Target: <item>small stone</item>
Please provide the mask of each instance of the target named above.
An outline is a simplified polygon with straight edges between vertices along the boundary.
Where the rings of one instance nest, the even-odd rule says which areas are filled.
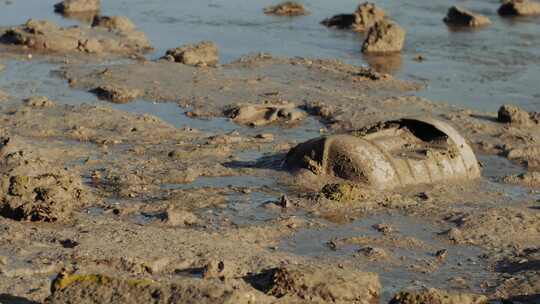
[[[393,22],[386,20],[377,21],[374,26],[370,28],[362,47],[362,52],[367,53],[381,53],[400,52],[403,48],[405,41],[406,32],[400,26]]]
[[[309,14],[309,13],[302,4],[290,1],[286,1],[277,5],[268,7],[264,9],[264,13],[268,15],[285,16],[298,16],[305,15]]]
[[[458,26],[476,27],[485,26],[491,24],[491,22],[488,17],[478,14],[476,14],[468,10],[462,8],[458,6],[452,6],[448,11],[447,16],[442,20],[449,25]]]
[[[204,41],[199,43],[186,45],[176,48],[168,50],[165,55],[162,59],[193,66],[216,66],[219,61],[219,52],[217,47],[215,43],[208,41]]]
[[[435,254],[435,256],[439,262],[443,262],[447,259],[448,255],[448,250],[444,249],[440,249],[442,250],[438,250]]]
[[[23,101],[26,105],[32,107],[41,108],[52,107],[56,104],[47,97],[43,96],[34,96],[29,98],[28,98]]]
[[[532,112],[534,113],[529,113],[514,105],[507,104],[500,107],[498,111],[498,115],[497,119],[499,122],[520,125],[525,126],[529,126],[537,124],[540,124],[540,113]]]
[[[540,15],[540,3],[534,1],[522,0],[503,0],[503,4],[500,7],[498,11],[499,15],[504,16],[523,16]]]
[[[125,87],[110,85],[104,85],[96,88],[91,91],[95,94],[100,98],[110,101],[114,103],[127,103],[132,101],[142,95],[141,91],[137,89],[133,89]]]
[[[92,27],[102,27],[111,30],[116,30],[122,32],[129,32],[135,30],[135,26],[131,20],[124,16],[96,16],[92,22]]]
[[[55,11],[59,13],[65,14],[69,14],[87,12],[94,12],[100,10],[100,0],[65,0],[61,2],[54,5]]]

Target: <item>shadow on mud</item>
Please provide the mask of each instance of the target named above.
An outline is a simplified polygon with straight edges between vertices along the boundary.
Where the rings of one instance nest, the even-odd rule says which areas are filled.
[[[253,161],[246,161],[236,160],[224,163],[223,165],[228,168],[238,169],[243,168],[269,169],[280,171],[286,171],[285,160],[286,153],[278,153],[276,154],[266,155],[259,158]]]
[[[38,304],[39,302],[32,301],[25,298],[11,295],[7,294],[0,294],[0,303],[11,304]]]

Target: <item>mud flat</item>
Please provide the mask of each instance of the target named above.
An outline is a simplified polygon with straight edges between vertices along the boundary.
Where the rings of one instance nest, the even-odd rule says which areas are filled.
[[[5,297],[52,303],[87,301],[130,303],[135,298],[157,302],[203,300],[213,303],[389,303],[407,303],[411,297],[447,297],[473,303],[504,299],[533,303],[538,300],[538,247],[540,240],[539,196],[529,182],[517,187],[508,176],[537,176],[539,160],[537,115],[507,106],[500,113],[481,113],[407,95],[412,91],[422,89],[422,85],[334,60],[274,57],[265,53],[243,57],[230,63],[194,66],[166,60],[151,60],[137,55],[135,60],[109,61],[89,52],[65,49],[39,53],[40,59],[56,63],[55,71],[66,83],[46,82],[49,91],[86,92],[87,103],[36,96],[6,96],[0,105],[1,154],[0,237],[0,289]],[[482,164],[483,176],[387,189],[368,189],[343,178],[328,178],[316,170],[293,170],[286,165],[287,153],[300,143],[323,135],[358,134],[381,121],[417,116],[437,118],[453,126],[471,145]],[[145,114],[143,104],[174,108],[180,112]],[[429,146],[434,149],[445,137],[419,133],[418,138],[435,138]],[[10,45],[12,59],[27,53],[27,48]],[[440,150],[452,155],[453,149]]]

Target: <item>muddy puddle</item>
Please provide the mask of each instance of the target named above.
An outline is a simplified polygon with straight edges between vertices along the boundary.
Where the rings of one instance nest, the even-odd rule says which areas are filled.
[[[332,260],[364,270],[377,272],[380,276],[383,287],[382,295],[380,303],[387,303],[396,292],[408,286],[444,288],[451,286],[458,289],[462,288],[479,292],[484,291],[484,287],[495,279],[495,275],[489,271],[487,263],[481,258],[483,250],[472,246],[456,246],[443,241],[438,234],[448,228],[434,226],[411,217],[398,214],[378,214],[356,220],[349,224],[337,225],[329,223],[328,227],[302,230],[290,238],[284,239],[280,247],[284,250],[318,259]],[[379,232],[374,227],[381,224],[393,230],[387,233]],[[436,256],[438,251],[443,252],[448,256],[444,261],[438,261]],[[369,256],[373,248],[382,252],[376,252],[370,260]],[[467,281],[464,285],[460,286],[461,282]]]

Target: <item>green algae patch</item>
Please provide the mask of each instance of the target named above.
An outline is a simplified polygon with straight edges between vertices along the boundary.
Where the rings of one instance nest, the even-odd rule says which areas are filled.
[[[105,286],[110,285],[115,282],[120,280],[99,274],[77,275],[68,275],[61,273],[57,277],[52,283],[51,291],[54,293],[55,291],[59,291],[76,284],[89,284],[97,286]],[[147,279],[142,279],[140,280],[122,280],[123,283],[131,287],[146,287],[155,284],[155,282],[151,280]]]

